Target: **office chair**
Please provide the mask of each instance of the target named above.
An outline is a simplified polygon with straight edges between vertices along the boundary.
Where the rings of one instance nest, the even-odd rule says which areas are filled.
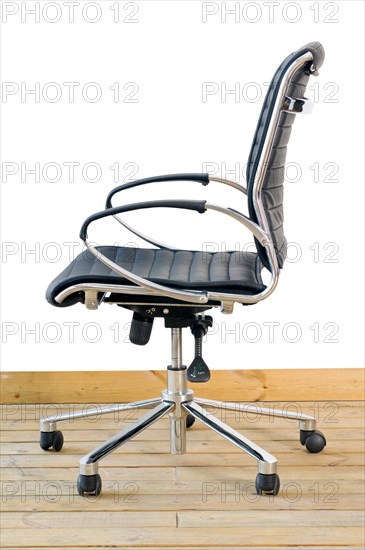
[[[261,111],[247,165],[247,189],[235,182],[199,173],[168,175],[142,179],[116,187],[108,195],[105,209],[88,217],[81,227],[80,237],[87,247],[50,285],[47,291],[47,300],[56,307],[66,307],[81,303],[91,310],[97,309],[101,303],[115,304],[133,312],[129,341],[137,345],[144,345],[148,343],[155,318],[163,318],[165,327],[171,329],[171,364],[167,368],[167,387],[158,398],[45,417],[40,422],[40,444],[42,449],[60,451],[63,445],[63,435],[57,428],[57,422],[80,417],[100,415],[137,408],[150,409],[136,421],[81,458],[77,486],[79,494],[100,495],[101,480],[98,470],[99,461],[164,416],[170,415],[170,453],[181,454],[186,451],[186,429],[198,420],[253,457],[258,463],[258,472],[255,483],[257,494],[277,494],[280,486],[276,458],[210,413],[209,407],[299,420],[301,444],[311,453],[320,452],[326,444],[325,436],[316,429],[316,418],[304,414],[263,408],[252,405],[196,398],[186,382],[196,383],[209,381],[210,371],[202,356],[202,340],[212,324],[212,317],[204,313],[211,308],[220,307],[223,313],[231,314],[235,304],[255,304],[269,297],[275,289],[286,255],[286,241],[283,228],[283,188],[285,159],[292,125],[297,114],[308,111],[310,102],[304,96],[310,75],[317,75],[324,59],[324,49],[319,42],[311,42],[287,57],[278,68],[270,85]],[[149,238],[127,224],[119,215],[127,212],[151,208],[169,208],[193,210],[201,214],[213,210],[234,219],[252,233],[257,252],[208,252],[175,249]],[[233,208],[226,208],[201,200],[158,200],[113,207],[113,197],[124,190],[157,182],[171,182],[195,181],[205,186],[212,182],[228,185],[247,195],[249,218]],[[112,246],[94,246],[88,242],[88,228],[93,222],[111,216],[154,248],[135,248]],[[188,369],[182,362],[182,328],[190,328],[195,340],[195,357]],[[267,285],[262,282],[261,273],[265,267],[272,276]]]

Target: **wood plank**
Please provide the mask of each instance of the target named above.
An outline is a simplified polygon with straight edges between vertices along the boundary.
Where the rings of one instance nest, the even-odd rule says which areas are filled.
[[[254,423],[241,420],[235,421],[231,418],[225,420],[228,425],[237,430],[242,430],[246,433],[251,435],[257,433],[259,429],[266,430],[274,435],[277,430],[288,428],[294,433],[298,432],[299,427],[297,421],[290,421],[280,418],[276,418],[272,421],[266,417],[261,417],[259,421]],[[92,432],[99,429],[104,430],[111,430],[113,434],[117,433],[124,428],[131,425],[131,423],[115,422],[110,418],[104,417],[93,424],[85,420],[80,420],[72,422],[58,422],[58,429],[62,430],[65,434],[69,431],[76,429],[85,432]],[[351,429],[355,428],[359,430],[359,434],[364,431],[364,419],[359,416],[345,418],[340,418],[338,423],[334,424],[318,423],[317,428],[327,433],[327,429],[336,426],[343,429]],[[12,431],[33,431],[36,440],[38,437],[35,432],[39,432],[39,421],[29,419],[25,421],[17,420],[9,421],[4,424],[1,432]],[[156,421],[155,425],[148,428],[148,433],[153,434],[155,430],[168,429],[168,422],[163,419]],[[202,427],[201,422],[196,422],[188,433],[210,429]]]
[[[161,480],[167,487],[169,480],[183,481],[187,480],[210,481],[221,481],[232,482],[243,480],[257,474],[257,468],[252,461],[250,466],[245,466],[244,472],[241,466],[231,466],[223,464],[216,466],[184,466],[179,466],[175,468],[117,467],[111,467],[99,466],[99,473],[110,481],[117,480],[132,480],[143,481]],[[323,466],[316,463],[309,466],[287,465],[280,468],[281,476],[287,478],[289,482],[300,480],[311,480],[313,475],[324,482],[329,480],[338,481],[348,480],[352,481],[356,480],[360,487],[365,478],[364,468],[360,466],[343,467],[342,465],[333,467]],[[46,480],[45,482],[56,480],[75,480],[78,474],[78,467],[43,468],[37,468],[27,467],[20,470],[13,468],[1,468],[2,481]]]
[[[149,466],[153,467],[188,466],[205,466],[208,462],[212,465],[233,466],[247,466],[253,463],[252,459],[243,452],[221,453],[211,453],[208,448],[206,453],[187,453],[183,455],[172,455],[168,453],[126,453],[112,454],[104,458],[102,462],[103,467],[144,467]],[[331,453],[327,450],[317,455],[313,455],[302,450],[281,453],[277,453],[273,443],[272,450],[278,460],[279,467],[293,465],[309,467],[313,464],[326,467],[355,466],[364,465],[364,453]],[[8,455],[0,456],[0,467],[29,468],[33,467],[44,468],[75,467],[83,453],[73,455],[62,452],[58,454],[43,451],[43,454],[31,455]]]
[[[297,546],[296,544],[295,550],[324,550],[328,547],[325,546],[309,545],[301,546],[303,545]],[[359,546],[358,545],[354,546],[352,545],[340,546],[336,545],[334,550],[358,550]],[[230,545],[228,546],[224,546],[220,545],[218,550],[241,550],[246,546],[234,546]],[[186,550],[207,550],[207,546],[193,545],[195,546],[185,546],[184,544],[183,549]],[[280,550],[293,550],[295,548],[293,546],[288,546],[280,546]],[[161,550],[162,546],[147,546],[148,550]],[[98,546],[96,550],[110,550],[111,546]],[[273,546],[259,546],[260,550],[272,550]],[[64,550],[65,546],[61,547],[53,547],[52,550]],[[80,547],[67,547],[68,550],[79,550]],[[27,547],[28,550],[39,550],[39,547]],[[133,548],[124,546],[122,550],[131,550]],[[89,548],[93,548],[90,545]],[[134,546],[133,550],[135,550]]]
[[[261,408],[278,409],[314,415],[319,425],[331,427],[348,426],[348,422],[353,420],[364,428],[364,404],[360,401],[349,402],[351,406],[346,405],[343,401],[325,402],[289,402],[267,403],[263,402],[255,403],[257,414],[251,414],[241,411],[222,410],[212,407],[207,408],[208,413],[215,415],[223,421],[237,425],[247,426],[249,428],[258,425],[280,425],[285,426],[296,425],[295,421],[285,418],[264,415],[260,413]],[[72,413],[76,411],[86,412],[91,408],[96,408],[99,412],[106,403],[94,404],[64,404],[54,405],[32,404],[10,404],[0,406],[1,421],[4,430],[17,429],[22,424],[24,429],[35,428],[40,419],[46,416],[65,413]],[[95,417],[85,417],[63,422],[70,429],[90,429],[127,425],[136,421],[143,411],[135,409],[127,411],[120,411],[105,415],[99,414]],[[166,416],[150,427],[156,430],[167,424],[168,420]],[[204,429],[201,423],[197,422],[193,429]]]
[[[76,528],[52,529],[30,529],[25,532],[21,530],[4,529],[2,535],[2,548],[19,548],[19,546],[32,546],[48,547],[61,546],[66,547],[73,546],[86,547],[104,545],[107,539],[109,546],[114,545],[121,549],[126,546],[139,547],[155,545],[176,548],[192,545],[198,541],[200,545],[208,545],[212,548],[233,544],[238,541],[246,547],[260,547],[267,545],[276,548],[286,544],[290,541],[291,546],[303,544],[303,532],[296,524],[289,527],[276,526],[274,534],[271,526],[262,525],[258,533],[257,527],[232,528],[228,530],[224,528],[174,528],[162,527],[157,529],[153,528],[98,528],[80,529]],[[346,527],[332,526],[327,528],[307,527],[305,531],[305,539],[306,545],[320,545],[330,540],[335,541],[340,545],[353,545],[363,546],[364,540],[364,532],[363,527]]]
[[[259,528],[263,525],[272,522],[277,526],[286,526],[290,527],[294,524],[304,527],[312,527],[317,526],[322,528],[334,526],[362,526],[364,522],[364,511],[323,510],[319,513],[313,510],[299,511],[293,511],[289,514],[283,514],[281,510],[263,510],[258,516],[257,511],[250,510],[232,511],[228,510],[220,511],[212,511],[184,511],[176,513],[172,512],[144,512],[144,513],[125,511],[122,514],[118,512],[109,512],[101,514],[100,512],[88,512],[83,519],[81,527],[79,515],[65,512],[39,512],[31,515],[24,512],[2,512],[2,529],[27,529],[32,528],[55,529],[74,528],[79,527],[83,529],[93,528],[158,527],[167,527],[190,528],[205,527],[210,528],[213,524],[216,529],[222,527],[232,528],[245,526],[250,527],[255,526]]]
[[[238,431],[257,442],[279,441],[292,442],[297,440],[297,427],[287,428],[280,426],[275,427],[275,431],[257,425],[255,429],[249,431],[241,428]],[[64,435],[67,442],[87,442],[90,447],[94,444],[99,444],[113,436],[116,432],[116,429],[101,429],[77,430],[73,429],[69,430],[67,425],[67,429],[63,430]],[[359,428],[346,428],[340,429],[326,426],[324,429],[328,442],[340,442],[357,441],[362,442],[365,438],[365,432]],[[33,443],[39,439],[39,429],[35,428],[31,430],[13,431],[9,430],[0,432],[0,441],[3,443]],[[197,428],[189,429],[187,437],[188,441],[216,441],[221,439],[221,436],[215,432],[207,428],[201,429]],[[144,431],[136,436],[134,440],[148,441],[152,440],[157,441],[166,441],[170,437],[167,425],[165,428]]]
[[[170,445],[167,437],[163,440],[131,440],[114,451],[114,454],[139,453],[157,454],[166,453],[170,453]],[[222,438],[215,440],[207,441],[187,440],[187,453],[237,453],[242,454],[242,450]],[[2,455],[43,455],[45,451],[41,449],[38,442],[31,442],[15,443],[2,443],[0,453]],[[267,440],[267,450],[276,454],[288,452],[303,451],[303,447],[297,439],[295,431],[291,441]],[[363,442],[358,440],[350,440],[344,445],[343,441],[328,441],[325,450],[332,453],[362,453],[364,448]],[[88,442],[81,442],[69,441],[65,447],[63,452],[69,454],[85,454],[98,445],[98,441]],[[49,450],[48,455],[54,455],[56,454]],[[57,457],[62,456],[57,453]]]
[[[250,430],[254,431],[260,428],[268,429],[273,431],[281,427],[290,427],[294,431],[298,429],[298,422],[280,418],[271,418],[262,416],[255,422],[249,421],[245,419],[226,417],[222,420],[236,429]],[[130,422],[115,422],[112,417],[103,416],[103,418],[99,418],[93,422],[85,419],[71,421],[58,422],[58,428],[63,431],[72,430],[92,431],[96,429],[112,429],[114,434],[127,426],[133,424]],[[364,419],[362,415],[356,414],[346,417],[339,417],[337,423],[327,423],[320,420],[317,427],[323,431],[328,427],[357,428],[364,430]],[[39,430],[39,418],[29,418],[22,420],[9,420],[1,426],[3,431],[24,430]],[[168,426],[168,419],[162,418],[146,430],[147,434],[157,429],[161,429]],[[209,429],[202,427],[200,422],[196,422],[191,430],[196,430]]]
[[[98,512],[89,512],[83,517],[81,522],[78,514],[70,514],[66,512],[59,512],[55,513],[47,512],[39,512],[36,514],[30,514],[23,512],[2,512],[2,529],[46,529],[83,528],[81,529],[110,528],[149,527],[176,527],[176,513],[166,511],[162,514],[158,512],[145,511],[144,513],[124,511],[123,514],[116,512],[110,512],[101,514]]]
[[[292,510],[315,510],[317,514],[324,510],[364,510],[364,492],[359,490],[357,481],[342,481],[340,493],[334,494],[335,486],[329,486],[324,483],[318,485],[319,490],[317,492],[309,479],[300,497],[296,495],[293,488],[292,492],[288,489],[285,493],[281,492],[274,500],[240,492],[240,497],[236,498],[234,493],[224,499],[220,493],[213,494],[207,499],[203,499],[201,494],[145,494],[140,492],[132,498],[126,492],[115,499],[115,492],[103,492],[102,497],[98,499],[85,499],[73,493],[66,495],[52,495],[46,492],[42,495],[36,495],[30,491],[22,493],[22,487],[17,488],[16,496],[6,494],[2,500],[2,511],[39,513],[39,511],[50,512],[86,513],[90,511],[107,512],[115,511],[119,512],[130,511],[180,511],[184,510],[207,511],[230,510],[234,511],[249,510],[265,511],[274,509],[283,511]]]
[[[295,550],[325,550],[326,546],[317,546],[309,545],[304,546],[300,545],[301,546],[295,546]],[[184,544],[183,549],[186,550],[207,550],[207,546],[193,545],[195,546],[185,546]],[[345,545],[347,546],[340,546],[336,545],[335,550],[358,550],[359,546]],[[242,545],[238,546],[223,546],[219,545],[219,550],[242,550],[243,546]],[[161,550],[162,546],[148,546],[148,550]],[[280,546],[280,550],[293,550],[293,546],[288,546]],[[111,546],[98,546],[97,549],[100,550],[110,550]],[[272,550],[272,546],[259,546],[260,550]],[[65,546],[61,547],[53,547],[52,550],[64,550]],[[79,550],[80,547],[67,547],[68,550]],[[27,547],[28,550],[39,550],[39,547]],[[123,550],[132,550],[132,549],[132,547],[123,547]],[[89,548],[93,548],[90,545]],[[133,550],[135,550],[134,546]]]
[[[245,401],[254,401],[307,400],[310,394],[312,400],[364,400],[364,370],[360,368],[346,368],[326,369],[311,369],[236,370],[213,370],[211,382],[199,384],[199,396],[213,399]],[[96,398],[100,401],[108,402],[133,401],[159,396],[161,391],[166,385],[166,371],[110,371],[36,372],[2,372],[1,403],[57,403],[72,402],[87,403]]]
[[[47,481],[69,480],[76,481],[79,472],[77,466],[65,468],[38,468],[34,467],[18,469],[13,467],[5,468],[0,468],[1,481],[26,481],[47,479]],[[137,475],[139,480],[174,480],[176,475],[176,468],[156,467],[145,467],[141,468],[123,467],[118,467],[115,471],[116,479],[127,480],[135,480]],[[100,465],[99,472],[110,478],[114,472],[109,469],[104,469]]]
[[[296,511],[292,511],[288,514],[284,514],[280,511],[271,509],[269,510],[264,510],[258,515],[256,511],[251,510],[235,511],[228,510],[220,511],[183,511],[177,513],[177,523],[178,527],[186,527],[190,528],[205,527],[209,528],[212,524],[216,528],[233,528],[245,526],[251,527],[255,526],[260,529],[264,525],[272,523],[276,526],[286,526],[290,528],[293,524],[305,528],[317,526],[321,528],[347,526],[349,527],[356,526],[360,527],[364,525],[364,511],[352,511],[338,510],[334,511],[322,510],[319,514],[316,510]],[[24,517],[24,514],[20,514],[20,518]]]
[[[331,480],[340,482],[342,480],[356,481],[360,487],[365,479],[365,472],[363,466],[353,466],[345,468],[341,466],[336,467],[320,466],[316,461],[310,466],[299,466],[293,461],[291,466],[281,466],[280,471],[281,477],[291,483],[296,481],[313,480],[314,483],[317,480],[323,482]],[[204,481],[229,480],[237,481],[243,479],[243,468],[232,466],[216,467],[208,465],[203,468],[191,466],[189,467],[180,466],[176,468],[176,480],[179,481],[200,479]],[[245,468],[245,472],[250,468]],[[244,475],[245,479],[248,476]]]
[[[233,500],[241,495],[256,495],[254,484],[258,468],[249,467],[241,468],[211,468],[191,467],[177,473],[177,480],[165,480],[159,478],[157,469],[155,478],[139,480],[137,468],[134,479],[124,478],[117,467],[111,470],[105,469],[99,469],[103,482],[103,494],[110,494],[117,498],[133,499],[141,494],[179,495],[184,494],[199,495],[208,502],[216,494],[218,498],[227,495],[228,500]],[[364,469],[359,467],[343,468],[337,473],[330,467],[313,467],[311,468],[280,467],[281,489],[281,496],[293,499],[300,498],[303,493],[310,493],[314,497],[320,490],[331,499],[339,501],[341,493],[364,494]],[[20,481],[10,480],[3,480],[0,486],[3,501],[12,496],[22,496],[40,500],[44,498],[58,498],[63,495],[77,495],[76,485],[77,471],[73,474],[59,470],[59,479],[47,479],[47,470],[41,478]]]
[[[260,407],[283,408],[288,408],[288,410],[297,410],[309,414],[315,413],[316,418],[320,414],[321,416],[331,418],[336,417],[341,410],[341,416],[347,416],[347,412],[358,414],[364,414],[365,408],[365,401],[361,400],[343,401],[345,400],[312,400],[302,401],[298,400],[270,401],[244,401],[242,399],[236,403],[253,404],[260,410]],[[53,403],[16,403],[0,404],[0,409],[2,420],[32,417],[37,419],[50,414],[55,414],[82,410],[86,411],[90,408],[98,407],[96,408],[108,407],[117,403],[108,403],[100,401],[90,401],[86,403],[67,402]],[[133,418],[133,410],[124,410],[117,413],[121,422],[124,418],[129,421]]]

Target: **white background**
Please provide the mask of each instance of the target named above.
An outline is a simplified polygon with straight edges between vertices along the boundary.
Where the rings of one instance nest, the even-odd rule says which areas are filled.
[[[267,83],[283,58],[309,41],[322,41],[327,56],[318,78],[312,78],[307,96],[316,102],[312,116],[297,116],[289,149],[285,204],[285,227],[292,261],[286,263],[276,292],[265,302],[246,308],[236,305],[233,316],[225,316],[214,309],[214,330],[205,347],[205,357],[211,369],[362,367],[363,195],[363,2],[209,2],[190,1],[74,2],[74,22],[70,22],[70,6],[61,2],[11,2],[2,2],[2,78],[6,93],[2,98],[2,288],[3,370],[164,369],[169,361],[169,335],[161,320],[156,321],[150,344],[142,348],[126,342],[131,314],[124,309],[105,305],[93,313],[80,305],[63,309],[50,307],[43,296],[49,283],[82,248],[77,235],[82,222],[89,214],[102,209],[108,191],[134,172],[132,179],[159,174],[202,171],[204,162],[217,167],[217,175],[238,180],[245,185],[244,168]],[[249,233],[218,215],[158,211],[129,216],[143,232],[176,246],[200,249],[204,241],[228,247],[251,242]],[[155,198],[201,198],[245,211],[245,197],[226,186],[170,183],[125,192],[118,203]],[[139,242],[114,221],[91,229],[90,239],[101,244]],[[184,359],[188,365],[192,359],[193,340],[185,330]],[[202,89],[208,81],[217,93],[203,100]],[[39,162],[40,181],[23,170],[33,168]],[[66,82],[78,83],[72,103]],[[101,175],[91,169],[81,173],[87,163],[97,163]],[[78,163],[73,182],[69,175],[69,162]],[[93,103],[95,88],[87,85],[96,82],[102,97]],[[224,87],[238,90],[239,96],[222,94]],[[40,98],[23,92],[39,86]],[[119,180],[109,167],[119,163]],[[236,15],[224,15],[224,10],[236,7]],[[272,338],[267,323],[277,323]],[[39,23],[34,15],[26,10],[39,9]],[[224,169],[238,169],[238,174],[226,174]],[[70,338],[70,323],[74,323],[74,338]],[[119,82],[119,101],[113,95]]]

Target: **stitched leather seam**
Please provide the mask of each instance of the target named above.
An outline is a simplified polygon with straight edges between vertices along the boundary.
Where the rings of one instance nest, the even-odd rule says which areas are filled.
[[[228,281],[232,280],[231,279],[231,263],[233,255],[233,253],[229,253],[229,260],[227,266]]]
[[[174,262],[175,262],[176,252],[174,251],[173,253],[172,260],[170,264],[169,271],[167,279],[170,280],[170,277]]]
[[[283,223],[282,222],[279,226],[275,227],[276,228],[271,227],[271,232],[275,232],[281,228],[283,227]],[[273,245],[277,247],[277,243],[276,245]]]
[[[281,203],[275,206],[273,206],[269,208],[265,207],[265,211],[268,212],[272,211],[279,208],[282,208],[283,204],[284,203]]]
[[[194,257],[194,252],[190,253],[192,254],[191,261],[190,259],[190,264],[188,272],[188,282],[190,282],[191,278],[191,271],[193,263]]]
[[[284,186],[282,182],[281,184],[280,184],[276,186],[267,186],[264,190],[263,188],[263,193],[272,191],[272,190],[280,188]]]
[[[133,261],[130,271],[133,273],[135,263],[138,251],[138,249],[134,249],[135,251],[134,258],[133,256]]]
[[[157,253],[158,251],[154,249],[152,249],[153,251],[153,256],[151,261],[150,264],[147,276],[147,278],[150,278],[152,272],[155,264],[157,260]]]
[[[285,166],[284,165],[276,166],[278,167],[270,166],[270,164],[269,162],[266,172],[267,173],[271,171],[278,170],[283,170]]]
[[[262,267],[262,266],[259,255],[257,254],[255,258],[255,272],[256,280],[259,285],[262,285],[263,283],[261,275]],[[261,265],[261,270],[260,268]]]

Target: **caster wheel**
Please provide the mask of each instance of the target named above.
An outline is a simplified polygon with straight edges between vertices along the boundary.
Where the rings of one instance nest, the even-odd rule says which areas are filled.
[[[63,435],[61,431],[56,431],[52,432],[40,432],[40,447],[44,450],[48,450],[52,447],[55,452],[59,452],[62,449],[64,441]]]
[[[100,475],[98,474],[88,476],[79,474],[77,481],[77,488],[79,495],[83,496],[86,495],[95,496],[99,496],[101,492],[102,484]]]
[[[307,450],[311,453],[317,453],[321,452],[326,445],[326,440],[321,431],[315,430],[310,431],[300,430],[300,440],[301,444],[306,446]]]
[[[273,495],[277,495],[279,491],[280,487],[280,479],[278,474],[262,474],[257,474],[255,483],[257,494],[261,495],[264,494]]]
[[[186,418],[186,427],[189,428],[195,423],[195,417],[193,415],[189,414],[188,414]]]

